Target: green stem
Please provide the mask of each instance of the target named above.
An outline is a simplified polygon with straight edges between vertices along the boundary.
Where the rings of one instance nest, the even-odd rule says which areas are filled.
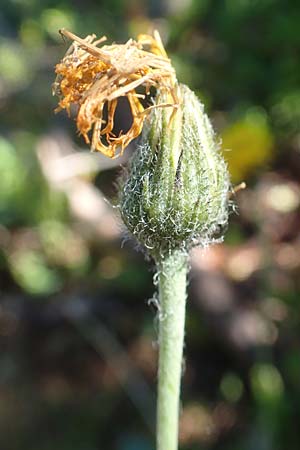
[[[157,418],[157,450],[177,450],[178,446],[178,430],[180,387],[182,368],[182,361],[184,337],[186,291],[187,257],[181,252],[175,251],[170,255],[157,261],[159,280],[159,303],[160,307],[159,318],[159,360],[158,383]]]

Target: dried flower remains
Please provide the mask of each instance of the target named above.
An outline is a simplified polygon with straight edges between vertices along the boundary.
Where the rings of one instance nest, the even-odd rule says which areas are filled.
[[[70,116],[71,104],[77,105],[78,109],[76,122],[78,130],[90,145],[92,150],[101,152],[107,156],[113,158],[122,154],[126,146],[141,133],[145,118],[150,110],[157,107],[176,107],[178,103],[176,92],[176,74],[166,53],[158,32],[155,30],[153,37],[149,35],[140,35],[137,40],[130,39],[124,44],[102,45],[106,38],[96,39],[96,35],[90,35],[83,39],[66,30],[60,30],[60,34],[74,41],[60,63],[56,65],[56,72],[57,76],[53,86],[53,93],[61,97],[56,112],[65,108]],[[128,131],[115,135],[114,130],[115,113],[120,97],[126,97],[129,103],[132,116],[132,124]],[[151,87],[167,92],[169,103],[158,104],[145,106],[144,98],[150,94]]]

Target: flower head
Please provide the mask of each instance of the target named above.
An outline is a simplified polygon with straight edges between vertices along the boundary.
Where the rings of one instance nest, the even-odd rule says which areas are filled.
[[[70,115],[70,107],[73,103],[78,106],[77,119],[76,119],[78,131],[82,134],[86,142],[91,144],[91,148],[113,158],[122,154],[126,146],[141,133],[145,117],[153,108],[162,107],[176,107],[178,102],[176,94],[176,74],[165,51],[158,32],[154,32],[153,37],[149,35],[140,35],[137,40],[130,39],[124,44],[102,45],[106,38],[96,39],[95,34],[82,39],[65,29],[59,32],[74,41],[60,63],[56,65],[56,72],[57,76],[53,86],[53,93],[60,97],[59,105],[57,111],[65,108]],[[115,112],[120,97],[126,97],[130,106],[132,117],[132,123],[130,129],[115,136],[114,131]],[[161,91],[166,93],[167,103],[158,103],[145,107],[142,101],[150,92],[151,87],[157,88]],[[142,86],[143,92],[136,90]]]

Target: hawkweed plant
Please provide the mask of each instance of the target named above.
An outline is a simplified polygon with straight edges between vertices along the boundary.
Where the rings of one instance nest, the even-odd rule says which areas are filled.
[[[189,251],[196,245],[205,246],[221,238],[228,219],[228,208],[230,183],[226,164],[222,158],[212,126],[200,101],[188,87],[178,82],[175,71],[166,53],[158,32],[151,35],[142,35],[123,44],[105,45],[106,37],[98,39],[93,34],[82,39],[67,30],[60,30],[61,34],[73,41],[63,60],[55,67],[57,76],[53,87],[54,93],[60,97],[57,110],[66,109],[69,115],[71,104],[77,105],[76,121],[78,130],[93,151],[98,151],[111,158],[117,158],[133,139],[141,134],[140,143],[129,164],[127,175],[120,181],[119,210],[126,227],[156,264],[159,294],[159,357],[157,411],[157,450],[176,450],[178,446],[178,423],[185,321],[186,285]],[[129,103],[132,117],[132,124],[128,131],[115,135],[114,130],[115,111],[120,97],[126,97]]]

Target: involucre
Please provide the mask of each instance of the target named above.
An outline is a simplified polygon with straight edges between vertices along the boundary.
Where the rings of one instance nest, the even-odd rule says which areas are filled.
[[[143,131],[141,142],[132,159],[128,172],[128,178],[121,182],[120,209],[122,217],[129,230],[148,250],[151,255],[166,254],[177,248],[186,251],[194,245],[206,245],[220,235],[228,221],[228,194],[230,185],[228,171],[219,149],[212,126],[204,110],[204,106],[187,86],[181,84],[176,87],[179,103],[177,108],[154,108]],[[155,104],[168,104],[167,94],[162,91],[157,94]]]

